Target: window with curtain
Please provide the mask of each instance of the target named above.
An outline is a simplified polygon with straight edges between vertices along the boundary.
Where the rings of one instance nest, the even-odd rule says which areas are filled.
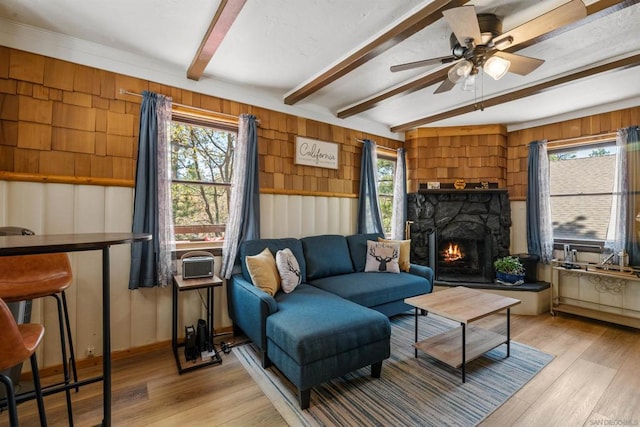
[[[176,244],[206,242],[206,246],[221,246],[224,239],[229,212],[231,193],[231,179],[233,171],[233,157],[237,134],[237,124],[222,122],[201,117],[195,117],[173,112],[171,126],[172,204]]]
[[[590,245],[601,248],[606,239],[612,211],[616,166],[616,157],[617,149],[615,141],[599,141],[562,148],[548,148],[549,168],[550,198],[554,242],[558,244],[567,243]]]
[[[396,167],[396,157],[385,153],[378,152],[377,168],[378,188],[378,196],[384,234],[389,237],[391,232],[392,223],[394,188],[394,175]]]

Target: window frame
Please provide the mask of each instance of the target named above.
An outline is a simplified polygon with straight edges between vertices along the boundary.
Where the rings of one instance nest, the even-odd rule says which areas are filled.
[[[586,149],[596,149],[612,145],[616,146],[615,136],[605,138],[601,137],[585,138],[580,138],[580,142],[549,142],[547,148],[547,157],[557,153],[574,151]],[[557,237],[553,236],[553,246],[555,250],[563,250],[565,245],[568,244],[582,252],[601,253],[606,243],[606,239],[601,240],[597,239],[579,239],[564,237]],[[577,193],[575,194],[569,194],[557,195],[554,197],[563,197],[580,195]],[[613,195],[613,188],[611,193],[590,193],[587,195],[600,195],[609,194]],[[551,200],[554,196],[550,192],[549,196]],[[552,214],[552,222],[553,220],[553,212]]]
[[[238,132],[238,120],[230,119],[227,115],[219,114],[212,112],[205,112],[199,109],[196,111],[192,111],[186,108],[178,106],[173,107],[171,119],[171,127],[175,123],[198,127],[204,127],[236,134],[236,143]],[[226,228],[227,224],[177,225],[173,217],[174,237],[176,249],[181,251],[192,249],[213,249],[219,251],[222,247],[224,243],[224,239],[220,240],[207,240],[179,241],[175,239],[176,235],[190,232],[199,233],[217,232],[219,231],[226,232]],[[176,179],[171,178],[172,194],[173,198],[173,184],[190,184],[221,187],[227,188],[229,192],[233,190],[231,182],[220,182]]]

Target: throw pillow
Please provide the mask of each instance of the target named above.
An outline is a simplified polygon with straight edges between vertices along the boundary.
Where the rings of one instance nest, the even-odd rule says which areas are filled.
[[[365,272],[381,272],[400,273],[398,261],[399,260],[400,244],[396,243],[381,242],[367,241],[367,255],[365,267]]]
[[[261,253],[253,256],[247,256],[245,260],[251,279],[255,286],[272,296],[276,294],[280,287],[280,279],[276,265],[275,258],[269,249],[265,248]]]
[[[401,271],[409,272],[410,268],[410,251],[411,239],[405,240],[394,240],[384,239],[379,237],[377,241],[382,242],[399,243],[400,247],[399,262],[399,267]]]
[[[281,287],[285,293],[291,293],[302,281],[299,263],[290,248],[285,248],[285,249],[277,251],[276,256],[276,264],[281,280]]]

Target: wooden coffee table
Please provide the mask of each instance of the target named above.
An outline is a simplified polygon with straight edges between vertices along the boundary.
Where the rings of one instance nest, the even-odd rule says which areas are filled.
[[[404,302],[415,307],[415,358],[420,350],[452,367],[462,369],[462,382],[466,382],[466,363],[480,356],[490,350],[502,344],[507,344],[507,357],[510,357],[510,308],[522,302],[513,298],[505,297],[460,286],[436,292],[405,299]],[[418,342],[419,311],[420,309],[460,323],[460,326],[443,333]],[[506,336],[498,333],[469,324],[473,322],[499,312],[506,310]]]

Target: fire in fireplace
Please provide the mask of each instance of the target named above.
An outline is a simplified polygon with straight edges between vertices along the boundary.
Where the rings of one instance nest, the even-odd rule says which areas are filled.
[[[493,283],[493,278],[491,240],[485,236],[448,237],[438,238],[438,233],[434,232],[431,237],[435,251],[432,258],[432,267],[435,271],[436,279],[441,281],[452,282]]]
[[[463,254],[462,254],[458,245],[453,243],[449,243],[448,247],[443,251],[443,258],[445,262],[449,263],[450,262],[454,262],[463,259]]]

